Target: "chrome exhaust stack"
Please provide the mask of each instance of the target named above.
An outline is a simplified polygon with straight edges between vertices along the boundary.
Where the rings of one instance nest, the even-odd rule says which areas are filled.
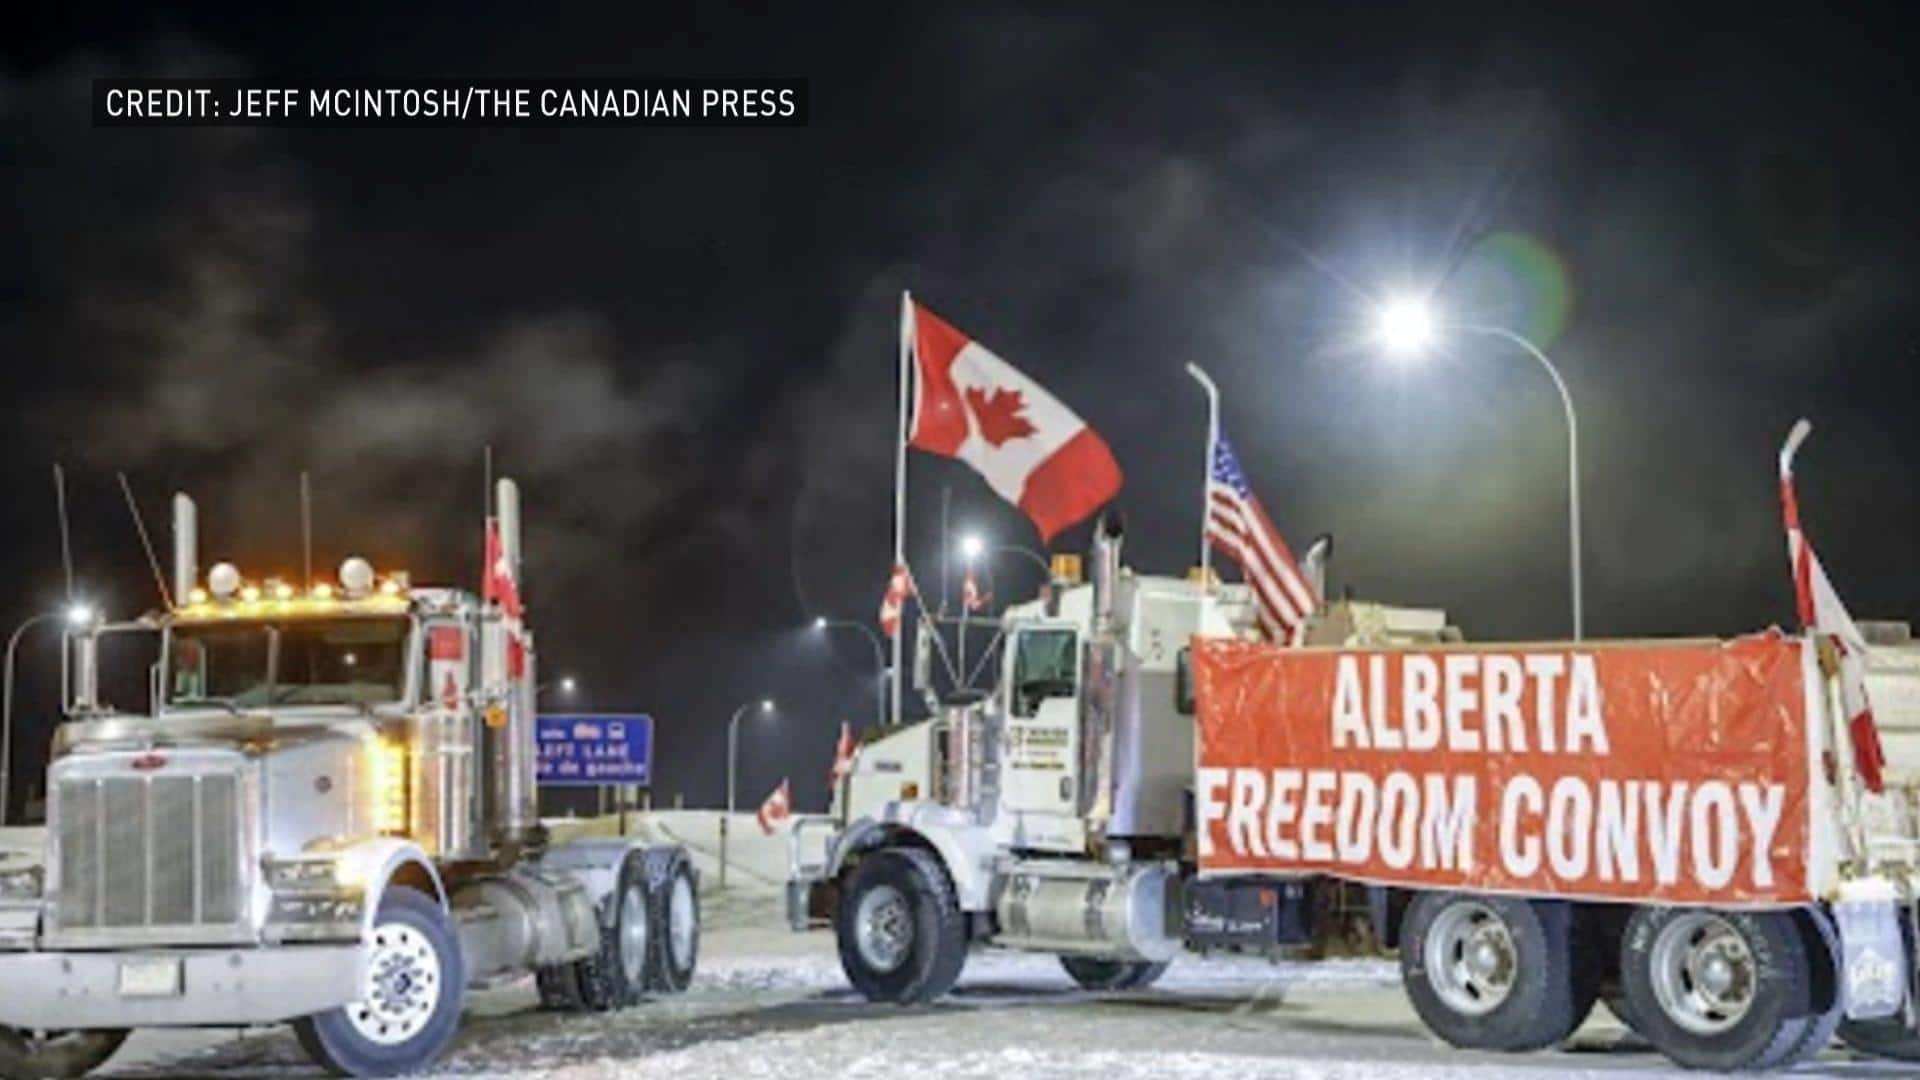
[[[198,581],[197,552],[197,509],[194,500],[183,492],[175,492],[172,501],[173,558],[173,601],[177,606],[186,604]]]

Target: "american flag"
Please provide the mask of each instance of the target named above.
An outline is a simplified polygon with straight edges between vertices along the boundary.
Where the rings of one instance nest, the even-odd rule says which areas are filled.
[[[1252,492],[1224,433],[1214,443],[1207,495],[1206,537],[1215,547],[1238,563],[1255,596],[1260,620],[1270,640],[1297,643],[1310,614],[1319,607],[1319,597],[1296,563],[1293,555]]]

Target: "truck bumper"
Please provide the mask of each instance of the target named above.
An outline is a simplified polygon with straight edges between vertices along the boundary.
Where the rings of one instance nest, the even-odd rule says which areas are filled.
[[[366,954],[358,944],[339,945],[203,950],[153,950],[104,953],[54,952],[0,953],[0,1006],[0,1026],[44,1030],[209,1025],[220,1026],[275,1023],[330,1010],[361,998]],[[139,994],[123,993],[123,971],[165,972],[170,964],[177,975],[157,988],[150,980]]]

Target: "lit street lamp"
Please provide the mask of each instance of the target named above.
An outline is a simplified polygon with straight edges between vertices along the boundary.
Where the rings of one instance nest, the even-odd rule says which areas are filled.
[[[720,852],[718,886],[724,890],[726,883],[726,874],[728,862],[728,837],[731,819],[736,810],[736,794],[738,725],[748,710],[757,707],[762,715],[771,715],[776,707],[771,698],[763,698],[756,702],[743,702],[733,713],[728,726],[727,813],[721,817],[719,842]]]
[[[81,628],[94,621],[96,612],[85,603],[74,603],[64,610],[43,612],[31,616],[16,626],[9,637],[5,653],[4,690],[0,690],[0,828],[8,824],[9,816],[13,700],[15,662],[18,645],[27,630],[38,624],[62,617],[70,628]]]
[[[873,650],[876,664],[876,697],[878,726],[886,727],[887,705],[887,665],[884,645],[876,632],[865,623],[852,620],[830,619],[824,616],[816,616],[812,624],[814,630],[822,633],[835,628],[849,628],[858,630],[866,637]]]
[[[1517,346],[1533,358],[1547,372],[1559,395],[1564,410],[1568,444],[1569,536],[1573,639],[1582,641],[1584,628],[1580,516],[1577,418],[1569,391],[1557,368],[1540,348],[1520,334],[1501,326],[1437,321],[1426,303],[1418,298],[1398,298],[1384,305],[1377,314],[1376,336],[1391,355],[1408,359],[1420,358],[1440,331],[1457,331],[1497,337]]]

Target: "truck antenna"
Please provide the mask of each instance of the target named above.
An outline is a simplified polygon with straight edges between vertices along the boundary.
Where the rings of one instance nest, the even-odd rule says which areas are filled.
[[[313,587],[311,491],[308,471],[303,469],[300,474],[299,489],[305,589],[310,592]]]
[[[69,606],[74,602],[74,575],[64,473],[62,466],[56,462],[52,467],[56,498],[66,596]]]
[[[117,473],[117,477],[152,571],[165,609],[169,611],[174,610],[174,603],[166,584],[164,575],[151,541],[126,474],[122,471]]]

